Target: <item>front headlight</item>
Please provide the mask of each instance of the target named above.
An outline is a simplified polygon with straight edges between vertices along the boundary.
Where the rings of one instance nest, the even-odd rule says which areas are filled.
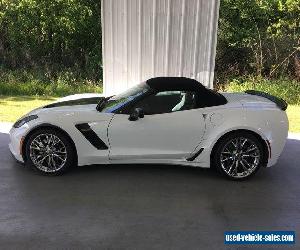
[[[36,115],[30,115],[28,116],[23,118],[17,121],[13,126],[15,128],[19,128],[30,121],[37,119],[39,117]]]

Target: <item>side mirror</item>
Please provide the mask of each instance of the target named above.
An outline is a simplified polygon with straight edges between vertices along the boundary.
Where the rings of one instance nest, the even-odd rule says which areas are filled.
[[[139,108],[135,108],[131,114],[130,113],[129,120],[131,121],[135,121],[139,119],[140,118],[144,118],[144,113],[143,109]]]

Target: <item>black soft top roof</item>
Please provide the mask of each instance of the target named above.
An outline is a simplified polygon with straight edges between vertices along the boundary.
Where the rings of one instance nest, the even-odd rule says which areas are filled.
[[[222,95],[205,87],[199,82],[193,79],[182,77],[158,77],[147,80],[146,82],[148,86],[156,91],[193,91],[197,92],[198,97],[199,107],[206,107],[222,105],[226,104],[227,102],[226,98]]]
[[[146,81],[146,82],[151,88],[156,90],[159,91],[176,91],[174,90],[183,91],[206,91],[206,88],[199,82],[193,79],[182,77],[155,77],[157,78],[152,78]]]

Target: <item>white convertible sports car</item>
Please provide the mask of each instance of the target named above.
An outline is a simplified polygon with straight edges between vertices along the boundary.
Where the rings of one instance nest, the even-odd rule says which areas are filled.
[[[131,164],[136,163],[175,164],[206,168],[214,167],[226,176],[232,179],[246,179],[258,171],[260,167],[269,167],[276,163],[284,147],[288,132],[288,121],[286,113],[287,103],[281,99],[262,92],[254,91],[246,91],[246,93],[218,93],[206,88],[198,82],[192,79],[175,77],[160,77],[151,79],[136,86],[119,95],[105,97],[96,94],[76,95],[63,98],[52,104],[33,110],[16,122],[10,132],[10,150],[17,160],[24,163],[45,174],[56,175],[61,173],[73,166],[80,165],[103,164]]]

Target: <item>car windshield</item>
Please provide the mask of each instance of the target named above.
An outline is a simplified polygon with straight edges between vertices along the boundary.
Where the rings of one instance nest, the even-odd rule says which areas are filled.
[[[141,84],[135,86],[120,94],[111,97],[107,99],[101,103],[100,104],[98,108],[98,111],[106,113],[112,113],[118,109],[122,107],[148,91],[150,87],[145,83],[141,83]]]

